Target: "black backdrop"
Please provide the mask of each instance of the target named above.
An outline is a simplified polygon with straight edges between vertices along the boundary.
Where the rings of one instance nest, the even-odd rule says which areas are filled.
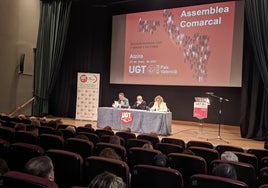
[[[161,1],[161,3],[148,3],[151,1],[135,1],[124,4],[93,4],[86,1],[74,1],[72,6],[70,23],[64,55],[60,73],[57,83],[50,98],[50,113],[57,116],[70,117],[75,117],[76,100],[77,72],[89,72],[101,74],[100,97],[100,106],[111,106],[114,99],[117,99],[118,92],[123,91],[129,99],[130,103],[134,103],[137,94],[141,94],[147,102],[151,102],[155,96],[159,94],[163,96],[167,103],[173,114],[173,119],[178,120],[183,120],[198,121],[192,117],[193,111],[194,96],[206,96],[205,91],[212,91],[216,94],[228,99],[231,101],[223,103],[222,116],[222,123],[233,125],[241,125],[241,104],[242,88],[207,87],[165,86],[129,85],[119,85],[109,84],[110,64],[111,28],[112,15],[131,12],[167,8],[177,6],[194,5],[195,1],[184,1],[167,3],[167,1]],[[207,122],[214,123],[218,123],[218,100],[211,98],[212,99],[209,111]],[[246,66],[243,71],[243,75],[250,70],[250,66]],[[202,0],[197,3],[208,3],[216,1]],[[249,49],[244,48],[244,54],[250,53]],[[252,64],[251,60],[245,62]],[[248,40],[248,36],[243,37]]]

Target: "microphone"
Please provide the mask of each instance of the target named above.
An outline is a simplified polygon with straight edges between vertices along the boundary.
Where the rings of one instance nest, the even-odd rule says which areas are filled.
[[[213,95],[215,93],[213,92],[206,92],[207,95]]]

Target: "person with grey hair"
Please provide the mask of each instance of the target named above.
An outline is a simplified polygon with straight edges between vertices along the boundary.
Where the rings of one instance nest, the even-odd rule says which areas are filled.
[[[229,178],[233,179],[237,179],[237,174],[235,169],[232,165],[223,163],[221,164],[219,164],[214,167],[212,171],[212,175],[217,176]]]
[[[88,188],[127,188],[127,187],[122,178],[115,175],[109,172],[104,172],[98,175],[92,180],[88,186]]]
[[[51,159],[47,156],[39,156],[31,159],[26,163],[25,167],[25,171],[26,173],[34,175],[40,177],[46,178],[50,180],[50,181],[54,181],[54,167]]]
[[[221,156],[221,160],[233,161],[238,162],[239,161],[238,158],[233,152],[229,151],[226,151],[222,153]]]

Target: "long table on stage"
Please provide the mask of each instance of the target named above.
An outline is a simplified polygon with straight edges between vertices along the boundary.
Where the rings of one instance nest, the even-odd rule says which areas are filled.
[[[161,112],[149,111],[130,109],[117,108],[107,107],[99,107],[98,110],[97,127],[102,128],[108,125],[112,127],[113,129],[118,130],[125,130],[128,126],[132,132],[149,133],[154,132],[160,135],[170,135],[171,131],[172,113],[170,112]]]

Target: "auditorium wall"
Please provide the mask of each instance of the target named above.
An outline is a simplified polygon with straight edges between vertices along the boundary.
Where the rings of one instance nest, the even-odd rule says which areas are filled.
[[[0,97],[0,113],[9,113],[15,109],[18,106],[22,104],[33,96],[33,66],[34,68],[33,50],[36,46],[37,36],[39,23],[40,5],[40,0],[28,0],[24,1],[20,0],[1,0],[0,3],[0,71],[0,84],[1,88]],[[24,72],[20,74],[19,65],[20,61],[23,54],[24,54]],[[31,114],[31,104],[22,110],[17,113]]]

